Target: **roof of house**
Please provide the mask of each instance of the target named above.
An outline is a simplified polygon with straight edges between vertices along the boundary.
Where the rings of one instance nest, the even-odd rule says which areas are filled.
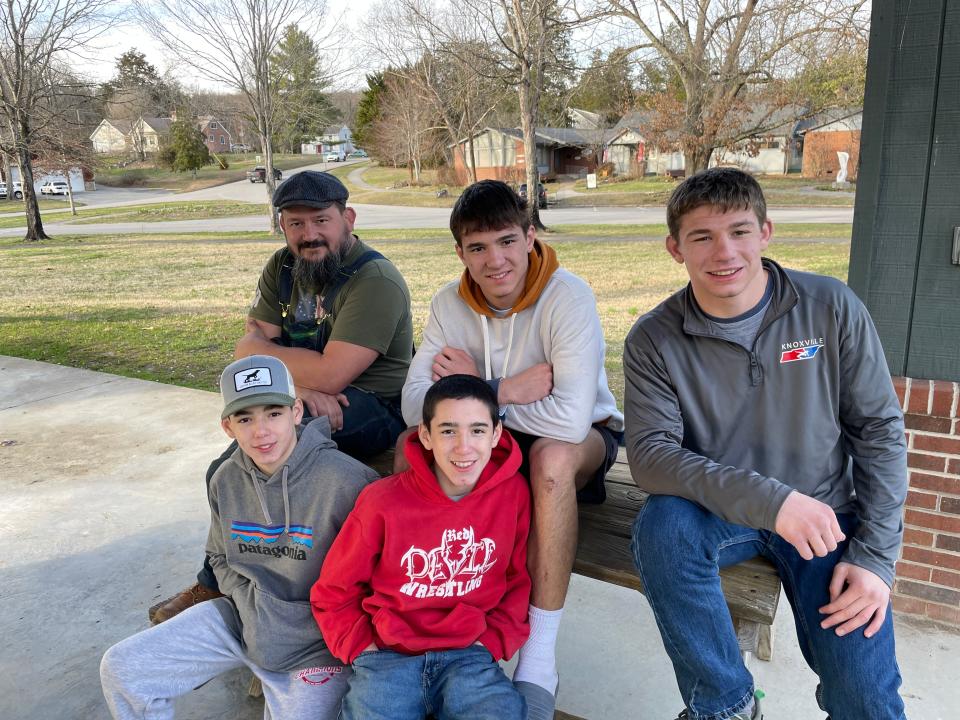
[[[94,131],[94,135],[98,129],[105,124],[109,125],[125,135],[129,133],[132,127],[132,121],[127,120],[104,118]]]
[[[159,134],[163,134],[169,131],[170,126],[173,122],[171,118],[157,118],[141,117],[142,122]]]
[[[609,129],[605,130],[565,128],[541,127],[536,129],[535,134],[537,144],[558,147],[588,147],[600,144],[613,135],[613,131]],[[474,138],[488,131],[498,132],[518,140],[523,140],[522,131],[517,128],[486,127],[474,134]],[[461,143],[467,142],[466,137],[458,142]]]
[[[832,108],[824,111],[800,122],[797,132],[803,134],[819,130],[835,123],[843,126],[832,129],[837,130],[862,130],[862,108]]]

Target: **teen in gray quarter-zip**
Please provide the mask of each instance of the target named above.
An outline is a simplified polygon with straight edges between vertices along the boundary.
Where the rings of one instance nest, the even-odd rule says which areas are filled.
[[[742,660],[719,580],[720,569],[759,555],[773,563],[795,617],[798,640],[806,662],[821,680],[816,699],[832,720],[904,720],[889,593],[903,530],[901,518],[908,484],[903,419],[880,342],[868,312],[852,291],[836,279],[789,270],[762,256],[774,233],[760,185],[749,175],[733,168],[714,168],[685,179],[672,193],[667,209],[667,252],[687,269],[689,284],[638,320],[626,338],[624,352],[626,448],[634,481],[651,495],[634,522],[632,552],[686,706],[679,717],[701,720],[761,720],[763,716],[752,678]]]
[[[866,310],[850,289],[835,279],[783,269],[772,260],[763,259],[773,284],[773,297],[750,351],[719,336],[686,287],[641,319],[627,336],[623,358],[629,388],[625,404],[627,448],[632,474],[640,487],[650,493],[675,495],[695,501],[730,523],[772,530],[781,506],[792,488],[822,501],[838,512],[858,512],[862,521],[846,552],[845,560],[871,570],[891,585],[902,533],[902,506],[906,491],[906,457],[902,417],[879,340]]]

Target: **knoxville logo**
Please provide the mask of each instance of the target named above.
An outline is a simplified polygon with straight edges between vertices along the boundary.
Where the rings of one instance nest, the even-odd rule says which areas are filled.
[[[824,346],[824,337],[798,340],[781,344],[781,354],[780,363],[783,364],[796,361],[813,359]]]

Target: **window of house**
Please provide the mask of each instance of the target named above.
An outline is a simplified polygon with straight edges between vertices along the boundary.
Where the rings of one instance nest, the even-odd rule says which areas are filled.
[[[225,145],[225,136],[221,135],[220,138],[220,143],[221,145]]]
[[[212,135],[212,133],[209,137],[209,142],[211,143],[215,143],[216,141],[215,135]]]
[[[209,123],[209,127],[212,129],[217,129],[218,126],[217,122],[212,121]]]

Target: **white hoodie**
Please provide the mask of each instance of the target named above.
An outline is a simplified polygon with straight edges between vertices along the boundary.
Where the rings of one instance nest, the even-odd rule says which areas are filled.
[[[458,294],[459,280],[446,284],[433,298],[422,341],[410,366],[402,395],[402,412],[408,427],[420,423],[424,395],[433,383],[432,366],[435,355],[446,346],[462,349],[472,356],[484,379],[510,377],[539,363],[551,363],[553,370],[553,391],[542,400],[525,405],[513,404],[505,406],[504,425],[510,429],[572,443],[580,443],[585,439],[592,424],[605,422],[613,431],[623,430],[623,418],[609,389],[604,366],[605,344],[592,290],[582,279],[561,268],[553,272],[536,303],[520,312],[500,318],[489,318],[474,312]]]

